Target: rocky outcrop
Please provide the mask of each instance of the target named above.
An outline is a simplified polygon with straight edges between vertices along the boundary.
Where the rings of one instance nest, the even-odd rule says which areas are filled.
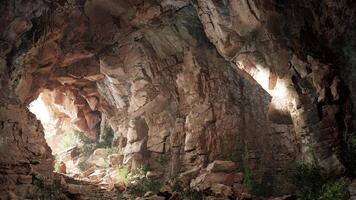
[[[36,188],[32,185],[37,181],[40,181],[47,185],[51,184],[53,180],[53,163],[54,159],[51,154],[51,150],[45,141],[42,127],[39,121],[36,120],[35,116],[24,109],[24,108],[17,105],[0,106],[1,139],[0,152],[0,168],[1,174],[0,178],[1,182],[0,193],[0,198],[6,199],[9,198],[24,198]]]
[[[193,187],[202,190],[209,189],[218,196],[242,196],[241,174],[236,173],[247,168],[252,170],[257,180],[271,195],[288,193],[291,189],[282,175],[292,161],[316,159],[329,174],[342,172],[346,169],[341,160],[332,150],[339,145],[341,134],[346,131],[351,134],[354,122],[351,104],[355,101],[353,92],[349,95],[346,90],[352,91],[354,70],[342,66],[352,66],[353,48],[341,43],[340,49],[348,49],[348,62],[343,63],[341,57],[332,50],[332,44],[344,37],[353,20],[340,20],[335,13],[346,10],[343,19],[352,19],[352,3],[327,1],[319,2],[287,2],[243,0],[221,1],[204,0],[154,1],[127,0],[123,1],[104,0],[53,2],[38,0],[31,3],[8,1],[0,9],[1,40],[0,49],[0,89],[0,118],[3,130],[0,138],[4,141],[0,148],[10,149],[15,161],[0,151],[0,162],[5,174],[2,179],[6,186],[3,190],[15,193],[25,198],[26,193],[19,193],[23,185],[32,186],[31,178],[41,175],[42,181],[51,180],[53,159],[44,139],[42,127],[27,111],[26,106],[41,94],[56,123],[56,135],[61,135],[67,127],[73,127],[81,132],[95,145],[105,141],[104,131],[107,126],[114,130],[114,141],[108,145],[118,151],[110,157],[104,149],[99,148],[76,161],[87,161],[101,168],[125,165],[132,171],[147,167],[154,175],[157,170],[162,177],[181,177]],[[88,177],[94,181],[111,177],[112,170],[86,169]],[[314,12],[319,4],[320,12]],[[71,189],[75,191],[77,186],[72,185]],[[20,170],[9,171],[9,167]],[[335,60],[327,59],[330,54]]]

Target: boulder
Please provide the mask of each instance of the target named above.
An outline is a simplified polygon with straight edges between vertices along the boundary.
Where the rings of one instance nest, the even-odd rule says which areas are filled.
[[[236,169],[236,165],[235,163],[231,161],[215,160],[215,161],[209,164],[206,169],[210,172],[231,172],[235,170]]]
[[[232,196],[233,194],[232,188],[223,184],[213,184],[210,189],[215,195],[219,196],[226,197],[226,198]]]
[[[190,185],[191,187],[200,191],[206,190],[207,189],[211,187],[215,184],[224,184],[230,186],[233,184],[234,174],[224,173],[218,172],[220,173],[214,173],[206,172],[204,173],[203,173],[196,178],[191,181]]]

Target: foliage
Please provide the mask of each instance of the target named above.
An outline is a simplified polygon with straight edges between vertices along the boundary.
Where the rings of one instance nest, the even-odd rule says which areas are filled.
[[[345,132],[341,141],[341,143],[337,149],[337,153],[341,161],[342,161],[346,168],[348,173],[352,176],[356,176],[356,158],[355,160],[356,154],[356,134],[352,133],[348,134],[349,133]]]
[[[86,170],[91,166],[88,162],[84,161],[79,163],[78,162],[78,167],[81,171],[85,171]]]
[[[156,179],[148,179],[146,176],[146,171],[142,170],[139,170],[134,173],[132,173],[124,166],[119,166],[117,169],[116,173],[119,180],[127,187],[125,192],[133,196],[143,196],[146,192],[151,191],[155,193],[159,191],[162,186],[163,181]]]
[[[75,130],[73,130],[74,134],[76,134],[77,138],[79,138],[80,141],[85,144],[91,144],[92,142],[90,138],[88,137],[83,133],[79,131]]]
[[[149,179],[144,176],[142,177],[136,178],[136,180],[132,181],[130,185],[128,186],[126,191],[130,194],[136,196],[143,196],[146,192],[151,191],[154,193],[156,193],[161,189],[162,185],[162,181],[157,179]]]
[[[112,142],[114,137],[114,132],[112,128],[110,127],[105,127],[103,131],[100,136],[100,141],[98,145],[99,148],[107,148],[112,146]]]
[[[244,175],[243,184],[246,188],[247,190],[253,194],[259,194],[260,192],[260,188],[258,183],[255,179],[254,175],[252,171],[249,167],[245,166],[244,169]]]
[[[297,165],[293,171],[292,180],[293,184],[295,185],[297,190],[296,194],[299,200],[346,200],[348,196],[347,185],[345,179],[338,179],[331,177],[326,176],[323,172],[321,167],[315,161],[310,163],[302,163]]]
[[[116,175],[120,181],[126,185],[128,185],[128,184],[130,180],[129,173],[130,173],[128,169],[124,166],[119,166],[116,171]]]
[[[109,155],[114,154],[118,152],[119,151],[115,148],[109,147],[111,148],[106,148],[107,155]]]
[[[94,143],[90,143],[88,144],[84,144],[81,148],[80,146],[80,150],[79,150],[81,154],[85,155],[83,156],[88,156],[92,154],[96,148],[96,145]]]
[[[346,180],[342,178],[333,182],[329,182],[323,185],[320,199],[323,200],[341,200],[348,199],[348,195],[347,184]]]
[[[77,133],[74,131],[72,130],[65,133],[64,132],[64,136],[60,142],[60,148],[59,146],[60,152],[63,151],[64,151],[70,148],[75,146],[80,142],[80,138],[79,138]]]
[[[66,150],[77,145],[77,144],[82,143],[85,145],[89,145],[93,143],[92,142],[89,138],[85,136],[85,134],[76,130],[69,130],[69,131],[64,133],[64,137],[61,139],[60,144],[60,148],[59,146],[60,152],[61,152]],[[85,148],[87,148],[86,146]]]
[[[204,194],[202,191],[198,191],[193,189],[188,186],[190,185],[185,185],[180,181],[176,180],[172,180],[172,188],[174,192],[177,192],[182,195],[182,199],[189,200],[203,200],[204,198]]]
[[[293,170],[292,181],[293,183],[296,187],[297,191],[297,195],[300,200],[309,200],[318,199],[322,186],[325,182],[326,181],[324,177],[320,172],[320,167],[315,163],[301,163],[303,164],[298,164]]]
[[[54,166],[54,170],[55,172],[59,172],[60,163],[56,158]]]

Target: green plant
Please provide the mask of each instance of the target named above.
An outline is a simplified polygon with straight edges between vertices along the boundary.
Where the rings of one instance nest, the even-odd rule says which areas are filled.
[[[112,128],[110,127],[105,127],[103,131],[100,135],[100,140],[98,146],[98,147],[103,148],[107,148],[112,146],[112,142],[114,137],[114,132]]]
[[[165,157],[161,155],[162,156],[157,157],[159,158],[154,159],[154,162],[157,163],[158,166],[162,168],[166,168],[169,163],[169,160]]]
[[[172,181],[172,189],[174,192],[178,192],[178,194],[182,195],[182,199],[189,200],[203,200],[204,198],[204,192],[195,190],[189,187],[189,185],[187,185],[178,180],[174,179]]]
[[[128,169],[126,168],[128,167],[123,166],[119,166],[116,171],[116,175],[120,181],[126,185],[128,185],[128,184],[130,180],[129,173],[130,173]]]
[[[80,148],[80,153],[86,156],[87,156],[91,155],[94,151],[96,147],[97,146],[93,143],[90,143],[86,144],[86,143],[81,147]]]
[[[132,181],[130,185],[129,184],[126,191],[128,193],[135,196],[143,196],[146,192],[151,191],[154,193],[156,193],[161,189],[162,185],[163,185],[161,180],[155,179],[149,179],[144,176],[143,176]]]
[[[253,193],[254,194],[258,194],[259,192],[259,185],[255,179],[254,175],[252,171],[249,167],[245,166],[244,169],[244,175],[243,184],[249,192]]]
[[[321,168],[315,163],[301,163],[296,166],[292,173],[292,181],[296,188],[297,189],[296,194],[300,200],[311,200],[318,199],[322,186],[326,181],[324,177],[321,173]]]
[[[93,143],[91,139],[88,137],[82,132],[75,130],[73,130],[73,133],[77,136],[75,137],[79,138],[80,142],[84,143],[85,144],[89,144]]]
[[[250,158],[248,149],[245,147],[243,158],[243,174],[244,172],[243,184],[248,191],[253,194],[258,195],[264,195],[264,188],[262,184],[256,180],[255,174],[253,172],[249,166],[249,162]]]
[[[341,179],[327,183],[322,186],[321,195],[319,199],[322,200],[343,200],[348,199],[348,196],[347,183],[345,179],[341,178]]]
[[[55,172],[59,172],[60,163],[56,158],[54,166],[54,170]]]
[[[80,141],[80,139],[79,139],[77,134],[73,131],[69,131],[65,133],[64,134],[64,135],[60,142],[60,148],[59,146],[60,152],[67,150],[69,148],[76,146]]]
[[[336,150],[337,150],[337,154],[341,161],[342,161],[346,168],[348,173],[352,176],[356,176],[356,158],[355,160],[356,154],[356,134],[352,133],[348,133],[346,131],[343,135],[341,142],[339,146]]]
[[[87,170],[90,166],[90,164],[88,162],[84,161],[82,163],[81,161],[78,165],[78,168],[82,171],[83,171]]]
[[[312,162],[310,163],[303,163],[297,164],[292,174],[292,181],[296,188],[296,193],[298,200],[346,200],[348,196],[347,185],[346,181],[343,178],[339,179],[333,177],[329,177],[324,174],[322,169],[317,162]]]
[[[163,184],[162,180],[156,179],[149,179],[145,176],[147,172],[141,169],[142,170],[138,170],[134,173],[132,173],[124,166],[119,166],[117,169],[116,173],[117,177],[120,181],[122,183],[126,186],[126,190],[125,192],[131,195],[136,196],[143,196],[146,192],[151,191],[155,193],[159,191]]]

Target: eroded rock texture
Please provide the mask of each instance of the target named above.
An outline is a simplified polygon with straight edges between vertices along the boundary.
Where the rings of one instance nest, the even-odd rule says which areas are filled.
[[[339,145],[341,132],[352,133],[354,123],[352,105],[355,101],[354,95],[354,38],[353,29],[355,4],[351,1],[283,1],[232,0],[228,1],[199,0],[193,1],[179,0],[175,1],[135,0],[115,1],[105,0],[69,1],[44,1],[38,0],[30,3],[23,1],[5,1],[1,6],[0,22],[1,28],[0,58],[1,74],[0,114],[1,142],[0,150],[1,193],[3,197],[14,195],[24,198],[34,191],[20,192],[26,187],[30,188],[33,179],[41,175],[41,182],[53,180],[51,175],[53,158],[44,138],[41,126],[27,110],[26,106],[41,93],[60,124],[71,124],[93,141],[99,141],[105,127],[111,127],[115,134],[112,146],[120,152],[114,156],[115,165],[125,164],[133,171],[143,167],[168,177],[182,176],[194,186],[204,177],[208,176],[206,170],[216,160],[234,161],[240,171],[246,166],[252,170],[269,195],[280,195],[293,191],[283,174],[294,160],[316,158],[329,173],[341,173],[347,168],[332,150]],[[213,191],[226,191],[227,196],[232,195],[231,187],[240,181],[211,186]]]

